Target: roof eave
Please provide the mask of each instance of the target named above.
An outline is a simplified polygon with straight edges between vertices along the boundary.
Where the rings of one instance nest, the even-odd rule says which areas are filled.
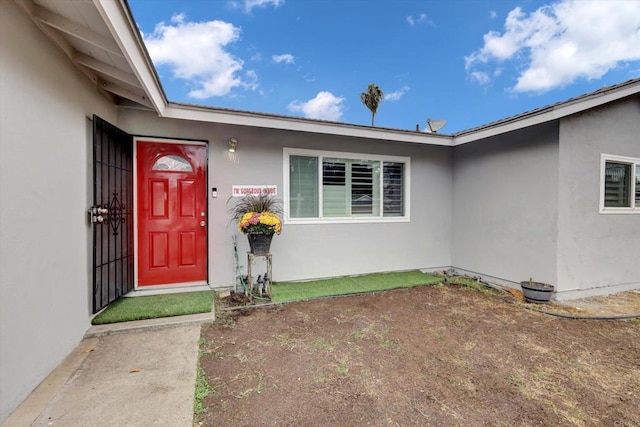
[[[161,116],[167,105],[167,99],[154,67],[142,40],[136,24],[132,16],[129,6],[125,0],[116,1],[110,0],[92,0],[94,4],[131,67],[142,86],[156,112]]]
[[[536,110],[475,129],[453,135],[453,147],[501,134],[552,121],[578,113],[630,96],[640,93],[640,80],[633,80],[622,84],[614,86],[609,90],[600,91],[558,104]]]
[[[241,111],[168,102],[162,86],[126,0],[92,0],[140,82],[156,112],[160,117],[295,131],[307,132],[399,142],[446,146],[456,146],[555,120],[593,108],[640,92],[640,80],[633,80],[580,97],[525,113],[477,128],[450,135],[425,133],[417,131],[374,127],[302,118]]]
[[[169,103],[163,113],[163,117],[178,119],[246,126],[334,135],[419,144],[449,146],[453,145],[451,136],[445,135],[431,134],[415,131],[373,127],[295,117],[274,115],[206,107],[175,103]]]

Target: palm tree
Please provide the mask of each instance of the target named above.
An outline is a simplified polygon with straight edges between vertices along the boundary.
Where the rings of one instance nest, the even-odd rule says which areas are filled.
[[[368,85],[366,92],[361,93],[361,100],[364,105],[371,111],[372,115],[372,126],[374,126],[374,121],[375,115],[380,104],[383,98],[383,93],[380,88],[376,85],[372,83]]]

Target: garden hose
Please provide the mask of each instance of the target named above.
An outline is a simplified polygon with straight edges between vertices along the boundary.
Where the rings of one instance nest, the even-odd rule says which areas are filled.
[[[510,299],[502,298],[506,302],[523,307],[526,309],[544,314],[562,318],[577,320],[619,320],[640,319],[640,314],[620,315],[589,316],[566,314],[553,312],[521,304]],[[477,283],[491,289],[497,290],[501,292],[509,294],[508,291],[500,287],[483,281],[478,277],[472,277]],[[450,282],[469,287],[470,285],[460,282]]]

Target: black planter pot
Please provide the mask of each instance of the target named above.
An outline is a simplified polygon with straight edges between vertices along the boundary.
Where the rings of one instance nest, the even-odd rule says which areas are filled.
[[[536,303],[545,303],[549,302],[553,292],[554,292],[554,286],[549,284],[537,282],[527,281],[521,281],[521,287],[526,301]]]
[[[273,234],[256,234],[252,233],[247,235],[250,247],[250,252],[259,255],[266,254],[270,252],[270,247],[273,236]]]

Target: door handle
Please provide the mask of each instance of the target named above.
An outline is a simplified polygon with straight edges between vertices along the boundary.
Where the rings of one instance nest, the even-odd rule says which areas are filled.
[[[201,227],[205,227],[206,225],[206,221],[201,221],[200,224]]]

